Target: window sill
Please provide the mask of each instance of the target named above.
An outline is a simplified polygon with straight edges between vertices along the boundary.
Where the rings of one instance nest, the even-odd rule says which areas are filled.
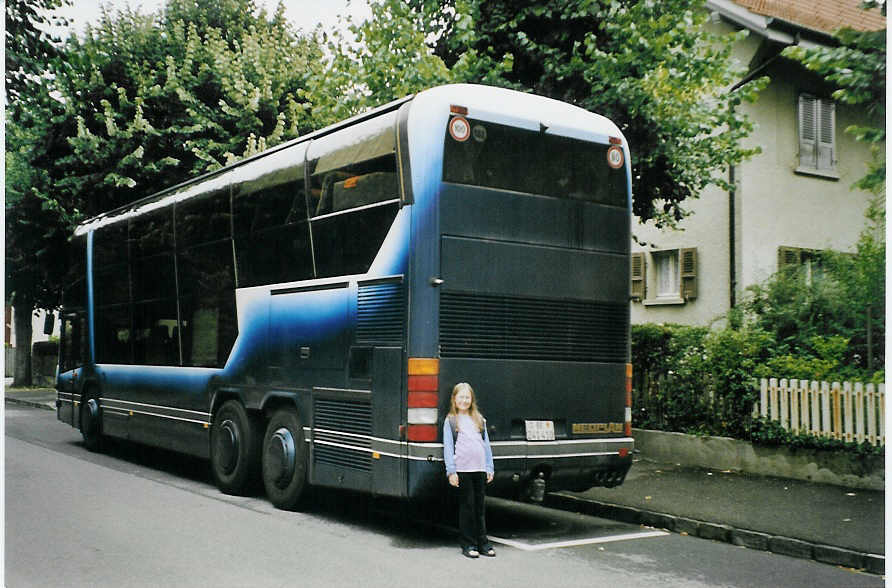
[[[826,170],[804,167],[797,167],[793,172],[799,175],[805,175],[823,178],[829,180],[838,181],[840,178],[839,174],[834,170]]]
[[[664,298],[660,298],[650,299],[643,301],[643,306],[654,306],[677,305],[683,305],[687,302],[680,297],[676,298],[672,297],[668,297]]]

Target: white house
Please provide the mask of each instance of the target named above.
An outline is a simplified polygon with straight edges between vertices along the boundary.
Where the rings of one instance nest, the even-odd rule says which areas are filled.
[[[886,20],[878,10],[860,10],[860,0],[707,0],[707,7],[711,12],[711,25],[729,31],[746,27],[751,34],[735,48],[735,57],[748,67],[751,77],[767,75],[772,80],[756,103],[741,106],[758,126],[746,143],[760,146],[763,152],[730,171],[736,189],[730,193],[713,187],[685,205],[694,213],[679,223],[680,230],[656,229],[652,222],[633,224],[633,234],[647,246],[632,242],[632,323],[656,322],[707,325],[740,301],[746,287],[767,279],[784,263],[807,263],[815,250],[852,251],[866,222],[865,214],[871,195],[851,187],[866,171],[871,155],[868,147],[843,131],[852,124],[880,126],[884,121],[868,121],[864,108],[836,104],[830,97],[833,88],[795,62],[780,56],[781,49],[792,44],[830,44],[830,32],[845,25],[858,30],[884,30]]]

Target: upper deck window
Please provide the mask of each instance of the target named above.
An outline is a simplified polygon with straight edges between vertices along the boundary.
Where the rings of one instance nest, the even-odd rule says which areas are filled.
[[[395,127],[396,111],[358,123],[316,140],[311,143],[307,157],[310,167],[310,188],[309,192],[310,216],[314,217],[399,198],[395,153],[396,149]]]
[[[447,182],[582,200],[623,207],[627,206],[625,162],[615,169],[608,162],[608,150],[612,146],[472,119],[467,119],[470,126],[469,135],[456,137],[447,130],[445,137],[443,180]]]

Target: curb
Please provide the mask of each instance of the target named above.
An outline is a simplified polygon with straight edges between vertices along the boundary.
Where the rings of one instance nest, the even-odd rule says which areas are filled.
[[[28,406],[45,410],[50,410],[55,411],[56,409],[55,405],[45,402],[34,401],[30,400],[5,396],[4,399],[8,402],[21,405]]]
[[[885,556],[855,551],[834,546],[810,542],[733,527],[728,525],[698,520],[626,506],[581,498],[557,492],[547,494],[544,505],[552,508],[657,528],[681,534],[730,543],[734,545],[761,550],[803,559],[809,559],[823,563],[861,570],[872,574],[881,575],[885,574]]]

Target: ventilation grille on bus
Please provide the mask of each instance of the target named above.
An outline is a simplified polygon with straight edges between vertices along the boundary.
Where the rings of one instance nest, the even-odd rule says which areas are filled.
[[[377,283],[379,284],[360,285],[358,289],[357,322],[356,342],[394,342],[399,343],[403,340],[405,328],[404,318],[405,314],[404,295],[404,289],[402,283]]]
[[[442,292],[440,300],[440,357],[569,361],[582,362],[626,362],[628,338],[628,304],[600,303],[569,300],[542,299],[487,295],[463,294]]]
[[[334,399],[316,398],[314,402],[314,427],[313,434],[314,460],[316,464],[325,464],[365,471],[371,471],[371,451],[372,411],[370,402]]]

